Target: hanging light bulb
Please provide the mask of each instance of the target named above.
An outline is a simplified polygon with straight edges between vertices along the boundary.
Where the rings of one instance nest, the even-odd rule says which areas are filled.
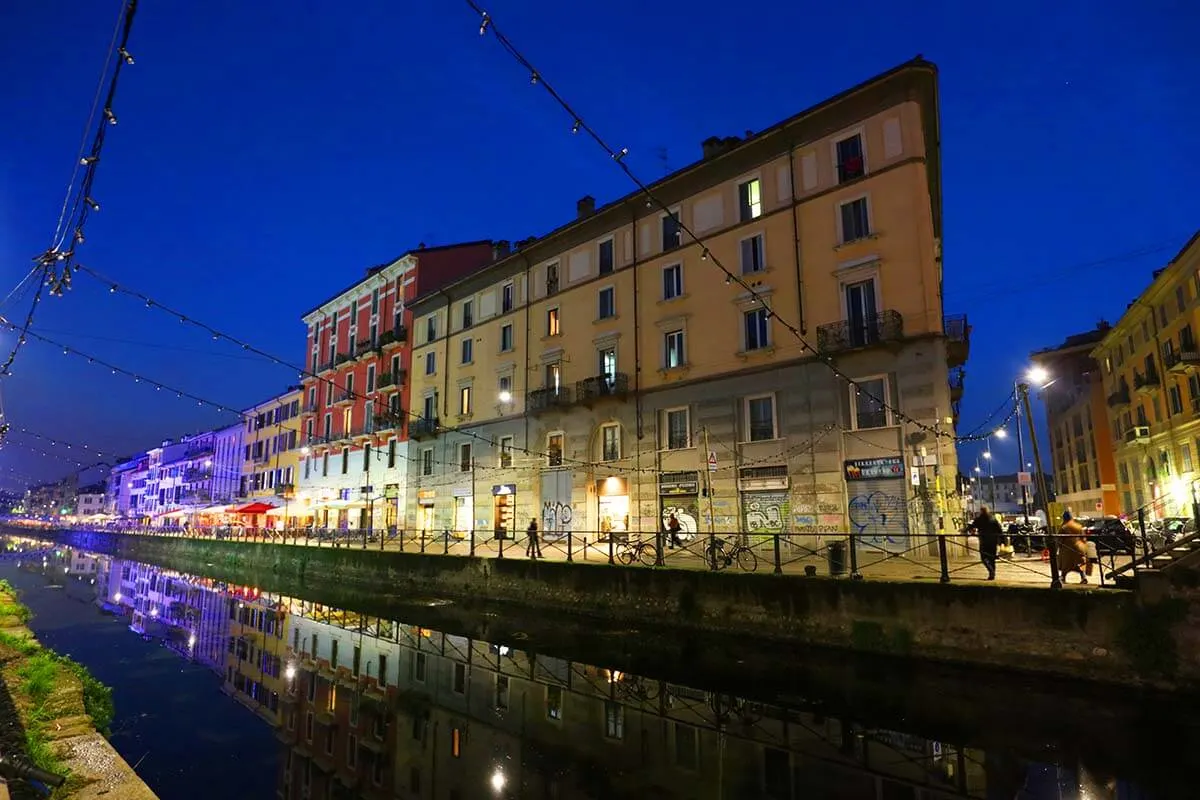
[[[535,71],[531,72],[530,81],[531,85],[537,85],[539,81],[538,73]]]
[[[135,62],[134,58],[124,46],[119,48],[119,54],[124,60],[126,64],[133,65]]]
[[[89,206],[91,210],[96,212],[100,211],[100,204],[91,197],[85,197],[85,203]]]
[[[86,166],[90,166],[98,162],[98,156],[93,155],[83,157],[80,161],[81,165]]]
[[[726,273],[725,282],[726,285],[730,285],[732,282],[732,275]]]
[[[115,114],[112,109],[107,107],[103,110],[103,114],[106,120],[112,125],[117,125],[117,119]]]
[[[115,285],[110,286],[110,291],[109,289],[110,294],[115,293],[118,291],[118,287],[114,284]]]
[[[582,126],[581,120],[576,119],[572,126],[572,134],[578,134]]]
[[[491,23],[490,15],[485,10],[482,14],[481,24],[479,30],[479,34],[482,36],[486,34],[487,30]]]
[[[613,159],[619,162],[628,154],[628,147],[622,147],[620,151],[619,151],[613,155]]]

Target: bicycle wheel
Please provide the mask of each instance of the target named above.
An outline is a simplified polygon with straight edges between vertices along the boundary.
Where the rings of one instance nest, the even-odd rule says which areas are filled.
[[[634,549],[629,547],[625,547],[618,551],[616,555],[616,560],[623,565],[632,565],[637,555]]]
[[[758,558],[751,548],[743,546],[739,548],[736,557],[737,564],[742,571],[752,572],[756,571],[758,564]]]
[[[705,549],[706,566],[717,572],[725,566],[726,555],[723,549],[719,547],[710,546]]]
[[[639,560],[646,566],[655,566],[657,559],[657,554],[654,546],[646,544],[639,545]]]

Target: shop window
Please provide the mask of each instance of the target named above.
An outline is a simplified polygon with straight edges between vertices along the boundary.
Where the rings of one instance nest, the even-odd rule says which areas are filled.
[[[547,443],[547,466],[552,467],[561,466],[563,462],[564,442],[564,434],[560,433],[553,433],[548,436]]]
[[[621,458],[620,426],[614,423],[601,426],[601,460],[606,461],[615,461]]]

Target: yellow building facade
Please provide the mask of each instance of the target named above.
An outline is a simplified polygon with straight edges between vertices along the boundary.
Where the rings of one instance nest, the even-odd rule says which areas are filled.
[[[1103,365],[1108,419],[1116,451],[1118,489],[1123,512],[1133,515],[1141,508],[1150,519],[1168,516],[1190,516],[1200,474],[1196,466],[1200,455],[1200,347],[1196,344],[1200,327],[1200,235],[1198,231],[1166,267],[1156,272],[1151,285],[1133,302],[1092,354],[1096,361]]]
[[[952,434],[955,404],[948,370],[966,359],[966,319],[944,319],[941,298],[941,215],[936,68],[918,59],[748,138],[709,139],[702,159],[651,186],[669,214],[638,192],[597,210],[591,197],[580,199],[575,220],[539,239],[525,240],[496,264],[411,304],[414,316],[408,492],[411,528],[517,534],[535,518],[547,539],[570,531],[590,540],[626,532],[658,530],[675,513],[686,535],[712,531],[856,533],[885,540],[936,528],[935,474],[956,475],[954,444],[905,421],[892,410]],[[808,349],[816,348],[868,391],[859,394]],[[751,284],[772,312],[713,265],[716,259]],[[802,331],[796,338],[778,318]]]
[[[276,596],[263,594],[249,587],[229,587],[226,594],[229,620],[229,629],[226,651],[225,691],[275,725],[279,718],[281,697],[286,691],[287,680],[284,667],[287,656],[287,632],[289,628],[288,600]]]
[[[297,501],[295,489],[303,446],[300,413],[302,391],[300,387],[290,387],[287,391],[245,411],[244,455],[240,491],[242,505],[237,512],[248,527],[267,528],[297,528],[307,524],[313,511],[307,504]]]

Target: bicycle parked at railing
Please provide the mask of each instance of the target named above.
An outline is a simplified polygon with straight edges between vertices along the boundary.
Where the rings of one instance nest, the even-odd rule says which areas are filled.
[[[625,542],[618,544],[615,556],[616,560],[625,565],[631,565],[638,561],[647,566],[654,566],[657,561],[657,551],[653,542],[642,540],[631,542]]]
[[[67,779],[63,776],[45,771],[20,758],[0,753],[0,798],[8,798],[6,782],[21,780],[29,783],[44,794],[50,794],[51,790],[61,786]]]
[[[757,556],[750,547],[740,542],[730,545],[724,538],[716,537],[706,546],[706,558],[712,569],[717,570],[731,566],[735,561],[739,568],[745,571],[754,572],[759,564]]]

